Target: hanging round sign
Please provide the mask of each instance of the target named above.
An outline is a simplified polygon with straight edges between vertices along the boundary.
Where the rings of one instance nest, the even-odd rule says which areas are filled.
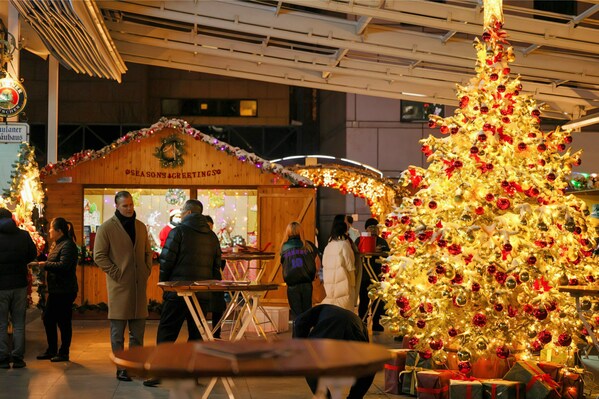
[[[10,117],[18,115],[25,107],[27,100],[27,96],[24,88],[20,82],[9,77],[0,79],[0,117]]]

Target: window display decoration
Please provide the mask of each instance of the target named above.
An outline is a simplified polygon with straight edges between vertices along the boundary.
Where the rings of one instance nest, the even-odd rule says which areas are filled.
[[[570,176],[568,182],[568,191],[577,191],[594,190],[599,189],[599,181],[596,173],[589,174],[587,173],[573,172]]]
[[[354,167],[335,164],[319,164],[315,165],[305,165],[297,166],[293,168],[297,173],[313,181],[314,185],[318,187],[328,187],[337,189],[344,194],[350,193],[357,197],[365,199],[370,208],[372,215],[377,218],[383,218],[392,210],[399,198],[408,193],[408,189],[392,182],[390,179],[382,178],[377,174],[365,169],[361,169]]]
[[[185,142],[174,134],[168,137],[163,139],[161,146],[155,148],[154,156],[159,158],[162,167],[166,168],[170,167],[174,168],[184,165],[184,160],[183,156],[186,152],[184,146]]]
[[[104,157],[124,145],[150,137],[157,132],[167,128],[175,129],[191,136],[196,140],[200,140],[209,144],[216,149],[234,157],[238,160],[254,166],[262,171],[271,173],[281,176],[290,181],[292,185],[303,187],[311,186],[312,182],[304,177],[295,173],[279,164],[271,162],[244,150],[221,141],[194,128],[186,121],[179,119],[173,119],[161,118],[158,122],[147,128],[129,132],[115,141],[99,150],[84,150],[54,164],[50,163],[40,170],[41,177],[52,175],[72,168],[80,163]]]
[[[185,202],[186,198],[186,194],[184,190],[180,189],[168,189],[165,196],[165,201],[170,205],[175,205],[180,206]]]
[[[220,194],[216,194],[214,195],[210,195],[208,204],[210,208],[217,209],[223,207],[225,204],[225,199],[224,195]]]

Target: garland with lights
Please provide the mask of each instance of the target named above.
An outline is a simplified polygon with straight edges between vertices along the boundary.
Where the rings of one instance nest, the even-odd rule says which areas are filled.
[[[72,168],[80,163],[104,157],[122,146],[130,143],[134,141],[138,142],[152,136],[157,132],[166,128],[171,128],[176,130],[183,134],[188,134],[196,140],[199,140],[209,144],[216,149],[229,155],[234,156],[240,161],[254,166],[264,172],[268,172],[287,179],[293,185],[306,187],[312,184],[310,181],[286,168],[279,164],[273,163],[256,155],[221,141],[194,128],[186,121],[179,119],[168,119],[163,117],[158,122],[147,128],[129,132],[112,143],[97,151],[91,150],[84,150],[54,164],[49,164],[42,168],[40,174],[42,177],[51,175],[68,170]]]
[[[593,283],[597,277],[597,261],[592,257],[595,244],[595,233],[588,218],[589,211],[583,201],[565,192],[572,165],[580,165],[580,152],[572,153],[567,147],[572,141],[569,131],[556,130],[546,133],[540,131],[540,113],[533,98],[521,94],[522,86],[518,78],[510,77],[509,63],[513,62],[514,56],[499,19],[493,19],[475,45],[477,53],[476,74],[466,86],[458,86],[459,107],[452,116],[444,118],[432,116],[428,127],[439,129],[442,136],[426,138],[420,142],[430,164],[428,169],[410,167],[404,174],[404,183],[411,183],[419,191],[402,199],[402,204],[387,217],[383,234],[392,249],[382,268],[382,281],[374,286],[372,293],[384,300],[386,313],[381,321],[391,333],[409,336],[409,346],[439,364],[447,363],[448,350],[457,351],[460,372],[471,372],[473,359],[496,356],[504,360],[516,351],[525,350],[524,359],[546,347],[564,355],[588,334],[581,324],[573,300],[568,294],[558,291],[557,286]],[[592,310],[588,300],[584,311]],[[596,328],[599,318],[593,318]]]
[[[408,192],[398,186],[393,184],[390,179],[381,178],[373,172],[353,167],[334,164],[318,164],[316,165],[304,165],[293,167],[293,170],[299,174],[309,179],[318,187],[328,187],[338,189],[343,194],[350,193],[357,197],[365,199],[371,210],[372,215],[377,218],[383,218],[392,211],[398,200]]]
[[[587,173],[573,172],[569,178],[568,183],[568,191],[579,191],[594,190],[599,189],[599,183],[596,173],[590,174]]]

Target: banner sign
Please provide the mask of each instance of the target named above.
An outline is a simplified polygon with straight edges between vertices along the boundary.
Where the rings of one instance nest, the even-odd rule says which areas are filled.
[[[0,123],[0,143],[14,143],[29,142],[29,125],[26,123]]]

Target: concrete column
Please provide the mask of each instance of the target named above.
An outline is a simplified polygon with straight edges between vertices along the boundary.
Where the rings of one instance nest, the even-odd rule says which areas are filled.
[[[56,163],[58,156],[58,105],[59,75],[59,64],[57,59],[51,55],[49,56],[48,85],[48,132],[47,155],[47,163]]]

